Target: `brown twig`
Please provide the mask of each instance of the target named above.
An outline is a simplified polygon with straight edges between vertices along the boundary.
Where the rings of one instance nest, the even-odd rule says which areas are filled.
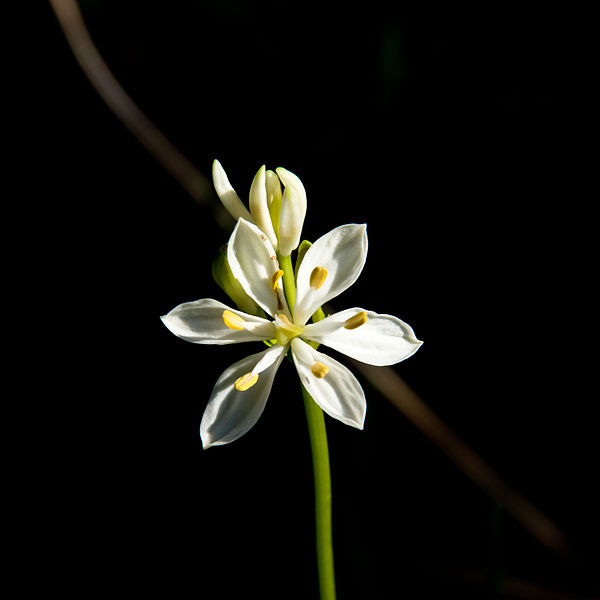
[[[526,600],[600,600],[600,598],[550,588],[536,582],[502,573],[501,583],[494,597],[501,597],[516,598]],[[435,565],[419,564],[417,568],[429,577],[439,578],[443,580],[456,581],[480,589],[483,597],[489,597],[484,592],[484,588],[488,585],[489,575],[486,571],[478,568],[447,565]]]
[[[98,93],[118,118],[167,171],[187,192],[193,199],[201,204],[207,204],[212,194],[212,188],[204,175],[198,171],[190,161],[183,155],[145,115],[117,81],[94,44],[87,29],[76,0],[49,0],[74,55],[83,71]]]
[[[514,490],[495,473],[493,469],[465,444],[438,418],[392,369],[365,365],[361,363],[355,363],[358,370],[419,429],[449,457],[463,472],[501,504],[534,536],[546,546],[556,551],[565,552],[569,547],[564,536],[557,527],[528,501]],[[99,94],[114,113],[140,142],[190,195],[197,202],[207,205],[212,195],[212,189],[207,180],[171,143],[142,112],[124,90],[112,74],[92,41],[75,0],[49,0],[75,57],[86,75]]]
[[[508,511],[540,542],[554,551],[565,553],[570,550],[569,544],[559,528],[526,499],[518,493],[499,476],[490,466],[455,434],[390,367],[375,367],[353,360],[354,365],[371,384],[376,389],[389,400],[425,435],[435,444],[470,478]]]

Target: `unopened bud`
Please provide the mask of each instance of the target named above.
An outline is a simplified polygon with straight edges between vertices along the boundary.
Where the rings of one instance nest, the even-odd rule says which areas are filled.
[[[307,204],[306,193],[303,184],[297,176],[283,168],[278,168],[276,171],[285,188],[283,193],[279,223],[279,253],[283,256],[288,256],[292,251],[298,247],[307,208]]]
[[[282,198],[282,194],[281,183],[276,173],[270,170],[266,170],[266,180],[267,202],[272,224],[276,235],[278,236]]]
[[[224,170],[219,161],[215,159],[213,162],[212,173],[215,189],[224,207],[236,221],[241,217],[251,222],[254,222],[250,212],[246,208],[235,191],[230,183]]]
[[[278,244],[268,205],[268,197],[265,166],[263,165],[257,173],[252,183],[249,196],[249,201],[250,211],[257,226],[266,234],[274,249],[277,250]]]

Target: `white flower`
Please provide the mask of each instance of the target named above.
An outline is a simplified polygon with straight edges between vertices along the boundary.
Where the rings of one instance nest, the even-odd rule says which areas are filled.
[[[218,160],[214,160],[212,172],[215,189],[224,206],[236,221],[241,218],[257,225],[268,238],[274,248],[283,256],[287,256],[298,246],[307,208],[306,192],[300,179],[294,174],[281,167],[276,169],[276,173],[266,169],[264,165],[258,171],[252,183],[249,196],[249,212],[231,185],[223,168]],[[285,187],[282,195],[281,182]]]
[[[329,415],[349,425],[362,429],[366,412],[364,392],[354,375],[343,365],[329,356],[314,349],[307,341],[318,342],[358,360],[374,365],[390,365],[408,358],[422,345],[409,326],[394,316],[379,314],[359,308],[346,309],[315,323],[306,324],[312,314],[323,304],[346,290],[358,277],[365,263],[367,251],[366,226],[353,224],[340,226],[320,238],[308,249],[298,270],[296,302],[292,316],[288,308],[282,288],[282,275],[273,246],[265,234],[247,220],[240,218],[232,234],[228,247],[228,260],[233,273],[247,293],[273,320],[250,315],[212,299],[204,299],[179,305],[161,319],[177,337],[199,344],[227,344],[251,341],[271,341],[275,343],[264,351],[250,355],[226,369],[217,381],[202,419],[200,431],[204,447],[226,444],[239,438],[257,422],[266,404],[277,368],[290,348],[300,379],[316,403]]]

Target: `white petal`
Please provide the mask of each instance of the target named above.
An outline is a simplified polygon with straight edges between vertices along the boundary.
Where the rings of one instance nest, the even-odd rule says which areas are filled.
[[[263,318],[251,315],[229,307],[219,301],[211,299],[203,299],[181,304],[161,318],[166,327],[177,336],[187,341],[202,344],[227,344],[275,339],[275,328],[273,323]],[[223,313],[226,309],[232,312],[244,319],[244,329],[230,329],[223,320]]]
[[[275,251],[264,233],[256,226],[243,219],[239,219],[229,241],[227,258],[234,276],[240,283],[247,294],[271,316],[282,313],[289,317],[289,311],[283,293],[282,279],[279,280],[279,294],[273,290],[272,276],[280,269]]]
[[[359,308],[352,308],[335,314],[316,323],[307,325],[304,330],[303,337],[321,343],[357,360],[373,365],[380,366],[395,364],[407,358],[416,352],[422,343],[415,336],[411,327],[396,317],[384,314],[379,314]],[[348,329],[344,327],[346,321],[361,312],[366,312],[367,322],[354,329]]]
[[[305,189],[300,179],[294,174],[283,168],[276,169],[277,174],[283,183],[285,187],[283,194],[279,224],[279,251],[282,256],[288,256],[299,244],[303,225],[307,208],[307,201]]]
[[[366,225],[349,224],[338,227],[320,238],[308,249],[298,271],[296,304],[294,310],[294,322],[299,325],[304,324],[319,306],[340,294],[354,283],[362,271],[366,258],[368,244],[366,230]],[[313,289],[310,285],[310,277],[315,267],[324,267],[327,271],[327,276],[319,289]]]
[[[252,183],[250,191],[249,200],[250,211],[255,222],[260,229],[266,234],[274,248],[277,249],[277,237],[273,228],[267,202],[267,195],[265,166],[263,165],[257,173]]]
[[[214,186],[218,196],[226,209],[235,220],[242,218],[254,223],[253,218],[248,210],[244,205],[230,183],[224,170],[219,161],[215,159],[213,163],[212,173]]]
[[[291,341],[293,358],[301,381],[316,403],[330,416],[356,428],[362,429],[366,413],[366,402],[364,394],[359,382],[347,368],[329,356],[317,351],[299,338],[295,338]],[[312,373],[311,368],[316,361],[326,366],[329,370],[324,377],[318,378]]]
[[[230,443],[240,437],[255,425],[263,411],[272,387],[274,376],[285,354],[286,347],[275,345],[265,351],[245,358],[226,369],[216,383],[201,421],[200,434],[204,448]],[[246,391],[238,391],[234,386],[236,380],[249,372],[260,373],[257,382]]]

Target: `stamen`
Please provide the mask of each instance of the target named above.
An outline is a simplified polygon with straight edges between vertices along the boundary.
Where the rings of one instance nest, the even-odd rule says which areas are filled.
[[[292,329],[297,328],[288,318],[286,315],[282,314],[278,314],[277,317],[284,327],[287,328]]]
[[[329,371],[328,367],[322,363],[318,362],[314,362],[311,367],[311,372],[315,377],[320,379],[326,376]]]
[[[318,290],[323,284],[327,276],[327,268],[320,266],[316,266],[313,270],[310,276],[310,286],[316,290]]]
[[[366,323],[368,319],[365,311],[361,311],[345,321],[344,329],[345,328],[349,330],[355,329]]]
[[[232,329],[237,330],[243,330],[245,321],[242,317],[233,312],[228,310],[224,310],[222,316],[224,322],[226,326]]]
[[[258,379],[259,375],[249,372],[237,379],[234,384],[235,389],[239,391],[246,391],[256,383]]]
[[[279,279],[283,276],[284,271],[280,269],[274,273],[271,279],[272,284],[274,292],[275,291],[277,291],[279,287],[279,282],[278,284]]]

